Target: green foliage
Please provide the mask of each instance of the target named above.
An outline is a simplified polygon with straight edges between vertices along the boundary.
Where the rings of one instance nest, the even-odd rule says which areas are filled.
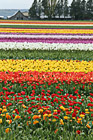
[[[81,18],[81,0],[76,0],[78,1],[73,0],[71,6],[70,14],[72,17],[73,18],[76,20],[82,19]]]
[[[55,29],[59,28],[64,29],[65,28],[69,29],[67,28],[75,29],[73,28],[78,29],[93,29],[93,26],[69,26],[71,25],[67,26],[62,26],[58,25],[60,26],[50,25],[52,26],[48,25],[0,25],[0,28],[38,28],[36,29],[41,28],[57,28]],[[43,22],[43,21],[42,20],[42,22]],[[72,21],[72,23],[73,23],[73,22]]]
[[[93,21],[93,0],[88,0],[86,5],[86,9],[87,19],[92,19]]]
[[[66,15],[67,17],[68,15],[68,0],[65,0],[64,3],[64,19]]]
[[[37,3],[37,16],[40,20],[40,18],[42,11],[42,5],[41,0],[39,0]]]
[[[20,115],[21,115],[23,119],[17,120],[15,121],[17,122],[11,122],[13,123],[9,125],[3,120],[4,123],[2,124],[1,122],[0,127],[0,140],[38,140],[62,140],[60,139],[69,140],[92,140],[92,132],[87,134],[82,132],[79,136],[77,133],[76,135],[76,131],[78,128],[82,131],[82,125],[80,126],[76,123],[75,122],[75,127],[71,127],[74,125],[74,119],[72,124],[71,122],[71,126],[69,122],[70,121],[66,122],[64,120],[65,124],[64,126],[60,126],[57,122],[49,124],[49,122],[48,121],[44,122],[44,125],[40,120],[39,124],[33,125],[32,119],[30,117],[29,121],[31,121],[32,123],[27,126],[27,123],[28,119],[25,118],[28,117],[28,113],[24,113],[24,109],[22,108],[21,104],[16,103],[12,104],[14,105],[7,108],[11,111],[10,112],[9,114],[11,115],[13,110],[15,109],[15,104],[17,109],[20,110]],[[92,93],[92,89],[93,88],[89,89],[89,86],[92,87],[93,85],[89,85],[87,82],[85,85],[85,87],[86,88],[82,89],[83,84],[78,84],[77,84],[73,82],[72,81],[70,85],[65,83],[64,81],[64,84],[61,84],[61,82],[56,82],[58,83],[51,84],[49,87],[48,83],[44,84],[42,84],[42,88],[36,88],[35,94],[36,98],[38,94],[41,93],[41,89],[42,90],[44,85],[46,85],[45,93],[47,93],[47,89],[50,89],[50,94],[55,93],[59,90],[54,88],[59,84],[60,84],[60,89],[61,89],[65,89],[64,90],[61,95],[65,95],[67,93],[72,94],[76,96],[76,92],[75,94],[74,91],[73,87],[74,87],[79,90],[79,94],[81,95],[84,93],[83,99],[85,100],[88,96],[89,98],[89,93]],[[22,87],[31,87],[26,89],[25,90],[26,95],[30,95],[32,93],[33,87],[32,85],[27,86],[27,82],[24,82],[23,85],[25,86],[21,86],[22,83],[16,83],[12,84],[11,81],[7,81],[7,84],[3,85],[5,83],[0,83],[0,90],[2,93],[2,87],[5,86],[8,88],[8,91],[11,91],[11,89],[9,89],[9,86],[13,85],[12,90],[13,92],[18,93],[19,93],[25,89]],[[4,130],[8,127],[12,129],[11,130],[10,132],[6,134]],[[29,105],[29,101],[28,103],[25,99],[24,102],[24,103],[27,107]],[[86,119],[84,119],[83,126],[85,126],[86,122],[87,121],[84,121],[88,119],[86,115]],[[83,105],[82,111],[84,111],[86,107],[86,106]],[[37,107],[34,111],[35,114],[37,111]],[[0,99],[0,100],[2,99],[4,95],[2,95]],[[7,100],[7,102],[12,102],[12,99],[11,101]],[[30,114],[30,116],[33,116],[33,114]],[[57,129],[57,131],[55,134],[55,130]],[[61,113],[64,115],[65,111],[64,113]],[[54,106],[53,111],[55,108]],[[35,84],[35,82],[32,83]],[[25,96],[24,94],[23,98]],[[56,102],[55,105],[57,105]],[[87,130],[87,129],[88,128],[84,129]],[[20,87],[21,89],[18,88]],[[11,96],[10,94],[9,97]],[[81,87],[79,86],[81,85]],[[61,103],[61,100],[60,101]],[[68,108],[68,105],[67,106]],[[25,114],[25,117],[24,116]],[[18,125],[19,124],[21,125]]]
[[[74,59],[81,60],[85,60],[90,61],[88,60],[93,60],[93,51],[69,51],[71,50],[67,51],[65,50],[63,51],[59,50],[61,51],[53,50],[52,51],[46,50],[28,50],[30,49],[24,50],[26,49],[22,50],[7,50],[5,51],[1,49],[0,52],[0,59],[52,59],[50,60],[58,59],[56,60],[65,59],[69,59],[76,60]]]
[[[80,135],[82,136],[76,135],[77,136],[73,135],[73,131],[72,133],[70,133],[66,130],[57,132],[56,134],[52,132],[46,128],[45,129],[39,128],[33,131],[31,130],[33,129],[27,128],[24,129],[22,126],[21,130],[19,126],[14,132],[12,131],[11,133],[7,134],[6,135],[3,131],[2,134],[0,132],[0,140],[81,140],[79,139],[84,140],[92,140],[92,135],[84,136],[86,135]],[[1,129],[0,127],[0,130],[3,130],[3,126]]]
[[[60,17],[63,13],[63,0],[58,0],[58,1],[55,8],[55,15],[59,16],[59,19]]]
[[[46,16],[48,16],[49,20],[50,19],[54,16],[55,9],[57,2],[57,0],[42,0],[42,5],[44,10],[43,11]]]
[[[81,19],[85,19],[86,17],[86,2],[87,1],[83,0],[81,2]]]
[[[70,14],[72,18],[73,19],[78,20],[82,19],[80,20],[89,19],[87,20],[92,19],[93,19],[93,1],[92,0],[88,0],[86,3],[86,0],[81,0],[83,1],[79,0],[76,0],[78,1],[73,0],[70,7]]]
[[[93,19],[93,0],[87,0],[89,1],[83,0],[73,0],[70,6],[68,8],[68,0],[38,0],[40,1],[34,0],[34,1],[30,9],[29,10],[29,14],[31,18],[38,18],[38,16],[40,20],[40,17],[41,13],[45,16],[47,16],[49,20],[50,19],[55,18],[55,16],[59,16],[59,19],[61,15],[63,15],[65,19],[65,16],[68,16],[70,12],[70,14],[71,18],[75,20],[82,20],[87,19],[85,20]]]
[[[31,18],[36,18],[37,16],[37,0],[34,0],[34,1],[30,9],[29,10],[29,14]]]

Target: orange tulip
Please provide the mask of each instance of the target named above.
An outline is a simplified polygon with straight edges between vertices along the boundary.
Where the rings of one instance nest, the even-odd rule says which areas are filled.
[[[28,127],[30,123],[31,125],[31,121],[27,121],[27,125]]]
[[[86,128],[91,128],[89,124],[85,125],[88,127]]]
[[[90,108],[90,111],[93,112],[93,109]]]
[[[15,116],[14,120],[21,118],[18,114],[17,116]]]
[[[10,128],[7,128],[5,131],[7,134],[10,130]]]
[[[56,134],[58,130],[57,128],[54,132]]]
[[[12,123],[12,120],[6,120],[7,123],[10,124]]]
[[[41,115],[35,115],[31,118],[36,119],[40,119],[41,117]]]
[[[23,104],[22,107],[25,108],[27,107]]]
[[[11,119],[11,116],[6,113],[6,119]]]
[[[36,120],[32,123],[35,124],[39,123],[40,122]]]

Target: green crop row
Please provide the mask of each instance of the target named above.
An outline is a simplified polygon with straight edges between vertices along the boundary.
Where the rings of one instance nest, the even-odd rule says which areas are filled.
[[[47,60],[46,59],[50,60],[54,60],[58,59],[56,60],[65,59],[80,60],[86,60],[88,61],[93,60],[93,51],[77,51],[65,50],[63,51],[59,50],[61,51],[53,50],[51,51],[47,50],[31,50],[27,49],[19,50],[6,50],[6,51],[2,49],[0,51],[0,59],[43,59]]]
[[[67,26],[62,26],[58,25],[60,26],[50,25],[52,26],[48,25],[0,25],[0,28],[63,28],[61,29],[66,28],[71,28],[75,29],[73,28],[84,29],[93,29],[93,26],[69,26],[71,25]]]

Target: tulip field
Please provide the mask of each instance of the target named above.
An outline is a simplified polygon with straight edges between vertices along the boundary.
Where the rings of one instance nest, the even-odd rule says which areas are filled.
[[[0,140],[54,140],[92,140],[93,136],[93,22],[91,21],[26,21],[0,20]]]

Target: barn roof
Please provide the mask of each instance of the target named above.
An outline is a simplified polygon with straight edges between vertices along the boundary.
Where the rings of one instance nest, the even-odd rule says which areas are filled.
[[[10,18],[11,18],[15,16],[19,13],[21,13],[22,16],[27,18],[27,16],[25,16],[19,9],[18,11],[13,14],[13,15],[7,17]]]

